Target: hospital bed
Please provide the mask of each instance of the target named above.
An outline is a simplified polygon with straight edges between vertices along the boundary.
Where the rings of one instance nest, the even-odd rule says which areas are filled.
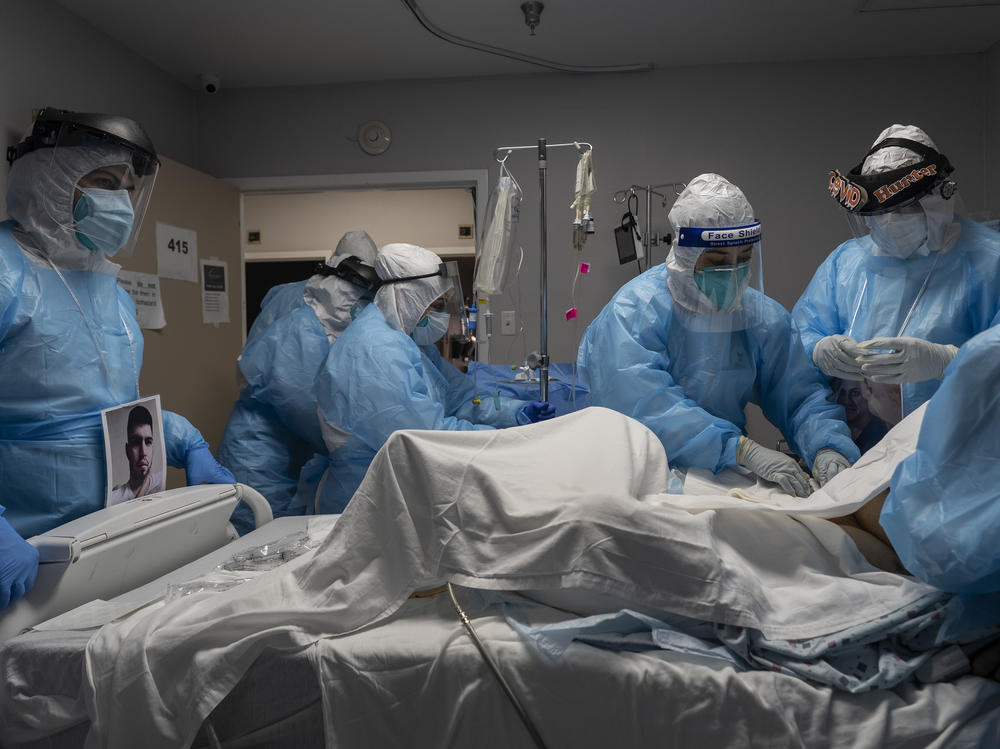
[[[594,613],[596,596],[565,589],[557,597],[497,590],[464,574],[450,577],[480,588],[456,587],[455,595],[548,746],[806,746],[811,747],[988,746],[1000,730],[1000,686],[969,676],[941,683],[908,683],[855,695],[775,671],[741,669],[700,653],[640,647],[611,649],[599,641],[572,641],[558,658],[549,656],[513,628],[512,620],[541,626],[576,620],[578,614]],[[218,746],[433,746],[530,747],[533,743],[462,624],[446,591],[433,587],[406,598],[390,614],[330,636],[293,640],[277,630],[291,618],[302,631],[319,632],[326,620],[344,616],[336,609],[310,620],[291,598],[285,605],[297,614],[269,611],[267,601],[228,608],[233,592],[195,594],[188,610],[196,622],[205,610],[207,636],[227,642],[211,628],[229,626],[244,614],[261,619],[262,635],[247,630],[232,634],[249,649],[260,636],[252,660],[199,724],[191,746]],[[5,686],[0,699],[0,717],[8,723],[3,739],[8,746],[80,746],[88,729],[83,665],[91,632],[55,629],[16,636],[0,649],[0,669]],[[309,575],[324,553],[336,558],[337,542],[362,545],[359,496],[398,482],[399,476],[385,476],[381,484],[370,474],[358,495],[321,546],[246,584],[246,598],[274,597],[292,577]],[[129,594],[133,608],[163,595],[163,586],[211,569],[249,544],[268,542],[323,519],[281,518],[171,576]],[[439,454],[455,435],[403,435],[400,454],[415,455],[418,441],[427,440],[426,454]],[[120,644],[131,649],[134,638],[156,639],[157,630],[140,626],[151,619],[156,603],[135,615],[136,627]],[[384,608],[381,588],[392,586],[391,576],[384,576],[350,607]],[[389,537],[362,569],[383,563],[404,545]],[[602,423],[601,440],[618,444],[624,434]],[[326,581],[340,577],[336,563],[320,570]],[[350,538],[336,532],[350,526],[360,535]],[[629,446],[629,457],[643,458],[638,445]],[[392,466],[376,460],[375,469],[388,473]],[[550,455],[549,465],[560,470],[560,456]],[[538,438],[524,449],[546,447]],[[143,746],[166,746],[143,737]],[[506,438],[501,432],[478,440]],[[398,523],[398,507],[387,513]]]
[[[84,516],[28,540],[39,551],[39,567],[35,584],[28,594],[0,613],[0,643],[30,627],[90,601],[109,598],[134,588],[232,541],[238,536],[227,520],[238,501],[244,501],[251,507],[258,528],[271,520],[271,510],[266,500],[249,486],[237,485],[202,485],[166,491],[131,500]]]

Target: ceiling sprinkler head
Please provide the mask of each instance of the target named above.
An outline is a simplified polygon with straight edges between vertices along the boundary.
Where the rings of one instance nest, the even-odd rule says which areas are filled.
[[[539,25],[541,12],[544,8],[544,4],[538,0],[527,0],[520,5],[520,8],[524,14],[525,18],[525,22],[530,31],[530,35],[535,36],[535,28]]]

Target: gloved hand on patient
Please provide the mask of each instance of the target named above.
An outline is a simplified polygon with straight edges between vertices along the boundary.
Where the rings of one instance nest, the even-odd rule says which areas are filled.
[[[517,419],[519,424],[533,423],[553,418],[556,414],[556,409],[551,403],[540,401],[531,401],[520,409]]]
[[[824,486],[832,478],[843,470],[850,467],[851,463],[847,458],[837,451],[831,448],[821,448],[816,454],[812,469],[813,475],[818,482],[820,486]]]
[[[3,517],[0,517],[0,610],[4,609],[30,590],[34,584],[38,569],[39,554],[36,548],[24,540]]]
[[[741,437],[736,456],[738,464],[745,467],[763,479],[778,484],[785,493],[800,497],[807,497],[812,493],[809,477],[792,457],[778,451],[769,449],[746,437]]]
[[[226,468],[217,462],[207,446],[202,445],[188,450],[185,457],[185,468],[188,487],[204,483],[213,484],[233,484],[237,483],[235,476]]]
[[[914,337],[886,337],[872,339],[859,344],[863,353],[859,358],[861,373],[871,381],[888,384],[897,384],[930,380],[943,378],[945,369],[958,352],[958,348],[952,345],[934,343]]]

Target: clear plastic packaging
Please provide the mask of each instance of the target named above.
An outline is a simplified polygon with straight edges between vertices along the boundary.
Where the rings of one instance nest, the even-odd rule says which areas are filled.
[[[300,532],[282,538],[274,542],[238,552],[226,562],[219,566],[219,569],[229,571],[264,571],[276,568],[310,550],[316,547],[305,532]]]
[[[501,292],[505,283],[510,264],[510,257],[515,246],[522,190],[515,180],[508,174],[501,174],[494,190],[490,195],[486,211],[486,222],[477,263],[474,287],[478,294],[489,296]]]

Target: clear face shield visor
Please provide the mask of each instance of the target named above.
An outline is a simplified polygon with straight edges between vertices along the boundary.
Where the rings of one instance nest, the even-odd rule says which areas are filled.
[[[160,164],[155,157],[116,138],[65,122],[59,129],[54,146],[47,150],[51,175],[80,174],[81,170],[87,170],[75,183],[71,200],[69,229],[73,230],[78,242],[89,250],[102,252],[108,256],[132,254]]]
[[[890,138],[882,141],[870,150],[865,158],[884,148],[895,146],[905,148],[919,155],[920,161],[886,171],[870,174],[863,174],[864,160],[846,174],[834,170],[829,173],[828,190],[844,211],[854,237],[858,239],[869,234],[886,255],[908,256],[927,239],[927,217],[922,203],[927,199],[953,200],[958,185],[947,177],[954,169],[945,156],[919,142],[898,138]]]
[[[678,230],[678,248],[694,259],[693,280],[700,293],[721,313],[739,309],[743,294],[749,286],[763,292],[763,274],[760,221],[748,224],[729,227],[702,228],[698,227],[683,227]]]

